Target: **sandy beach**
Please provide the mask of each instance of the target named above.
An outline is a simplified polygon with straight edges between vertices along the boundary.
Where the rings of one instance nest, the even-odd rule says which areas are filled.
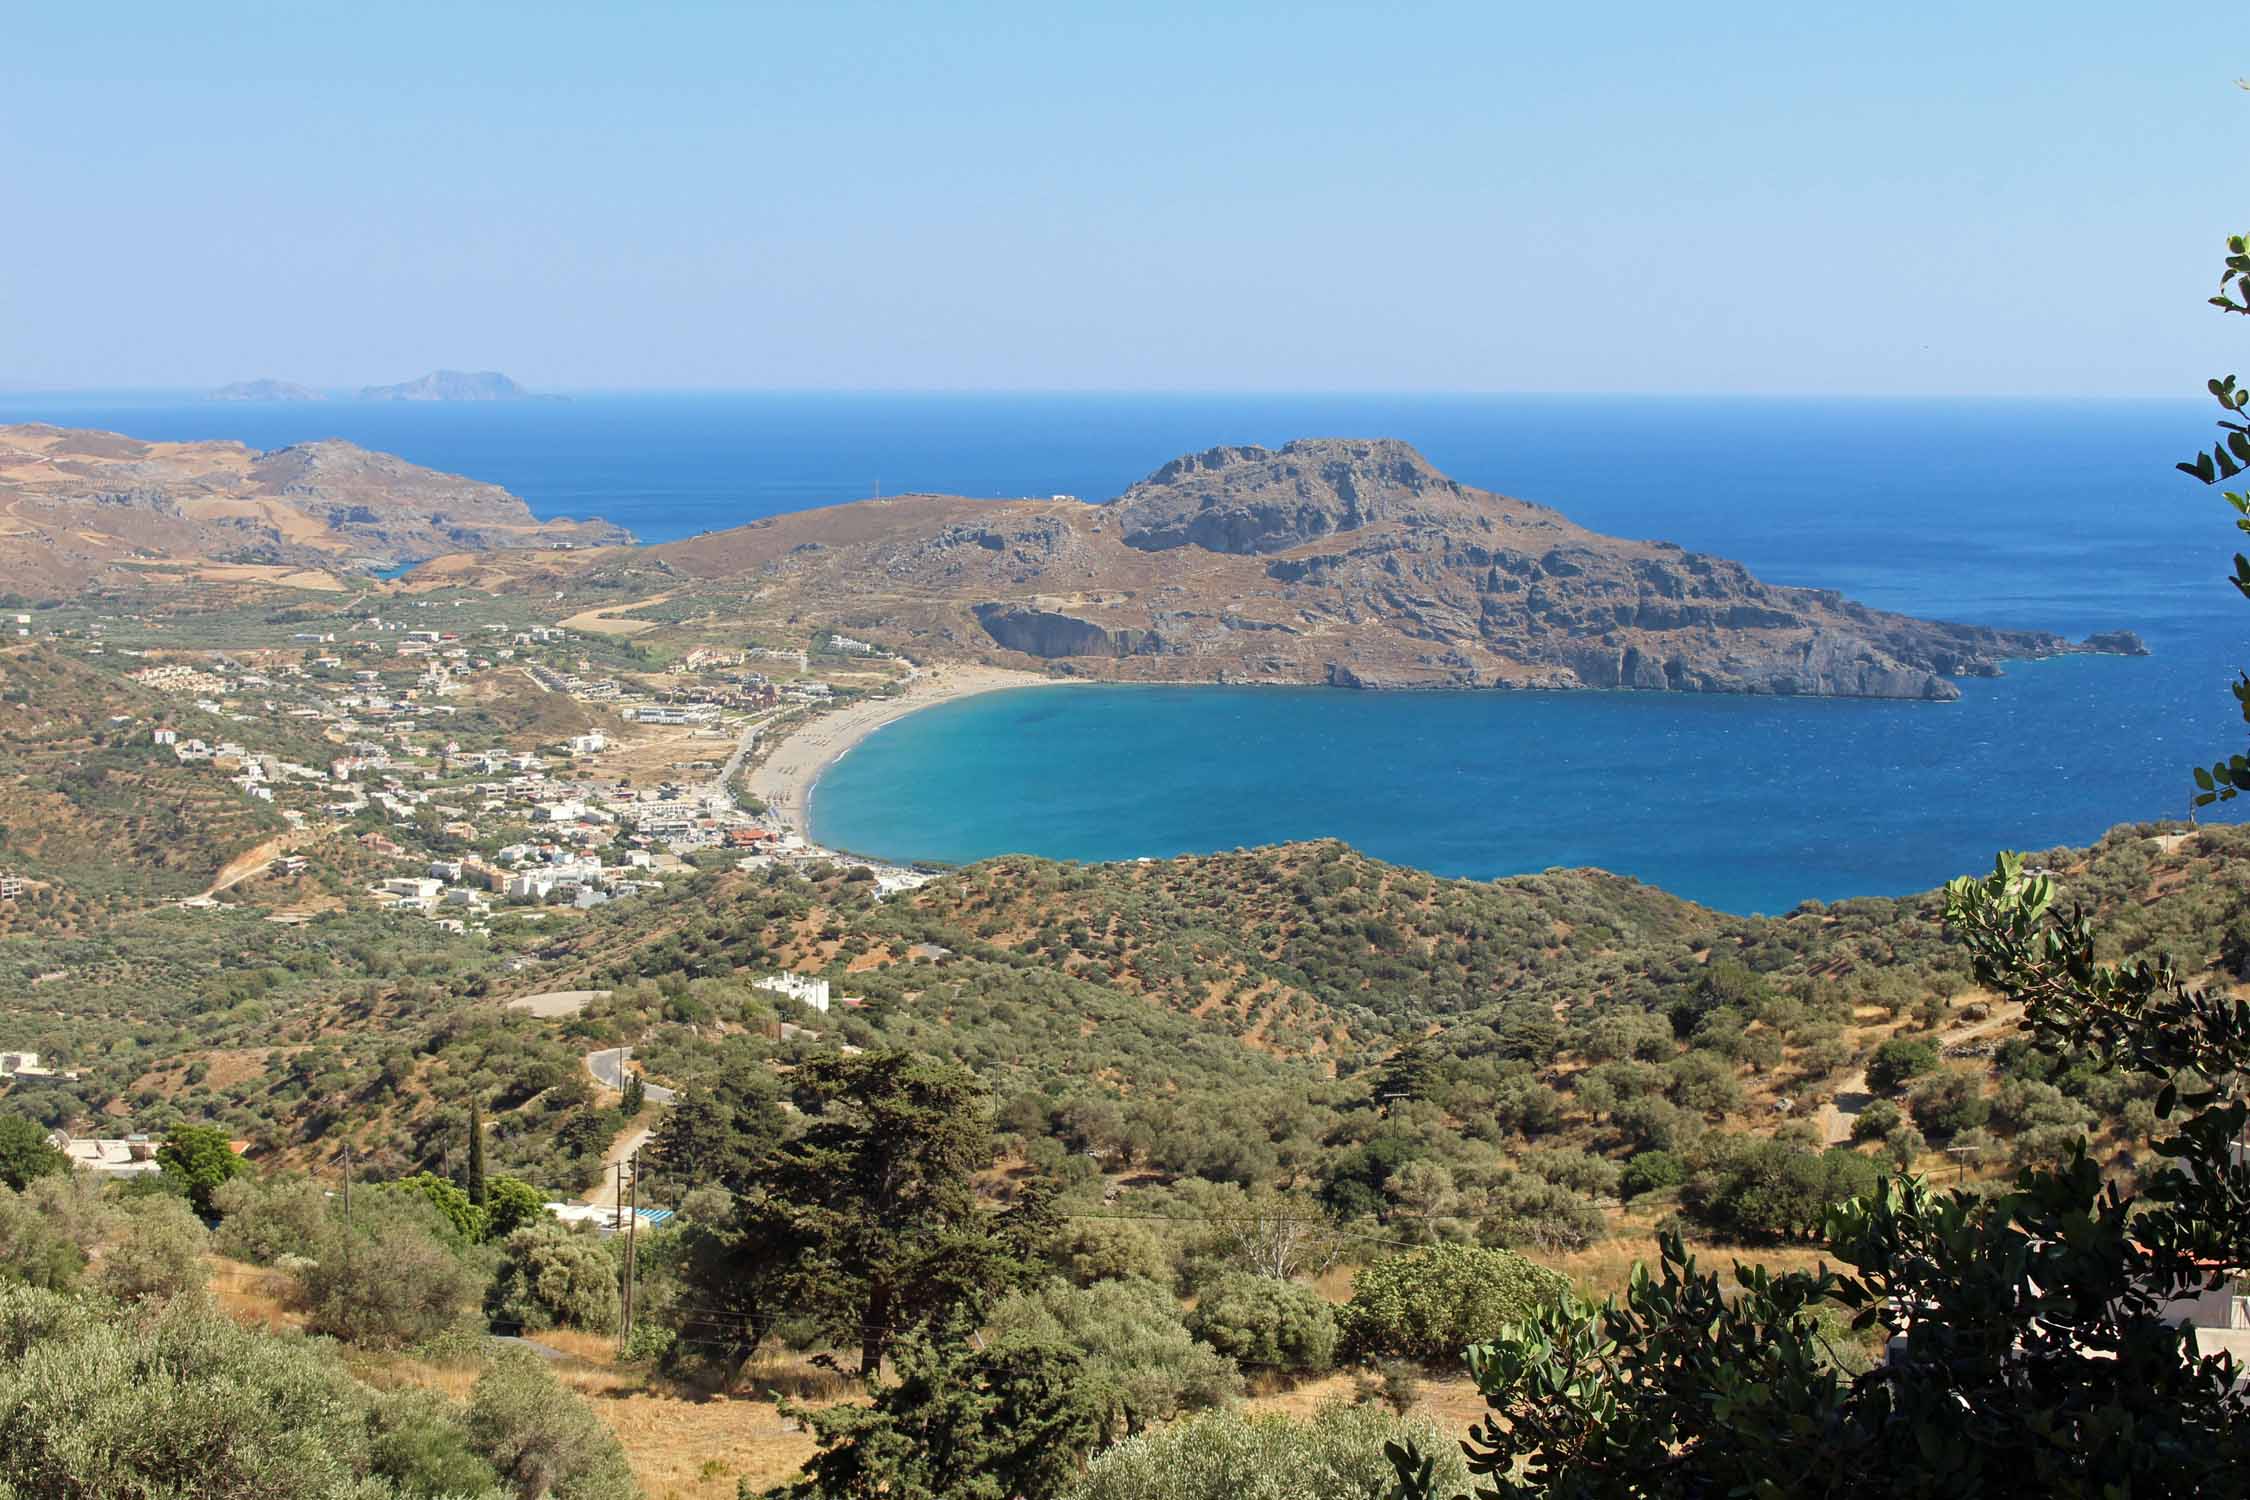
[[[747,785],[752,794],[764,801],[783,824],[810,838],[807,807],[811,790],[827,767],[878,728],[914,712],[961,698],[1010,688],[1057,685],[1060,680],[1034,673],[1002,668],[943,664],[921,671],[896,698],[867,701],[826,713],[795,729],[750,774]]]

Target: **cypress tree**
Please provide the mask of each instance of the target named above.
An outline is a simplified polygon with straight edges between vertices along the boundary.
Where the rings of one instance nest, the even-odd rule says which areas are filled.
[[[486,1206],[487,1200],[483,1134],[480,1102],[472,1098],[469,1125],[470,1134],[466,1188],[470,1202],[480,1208]]]

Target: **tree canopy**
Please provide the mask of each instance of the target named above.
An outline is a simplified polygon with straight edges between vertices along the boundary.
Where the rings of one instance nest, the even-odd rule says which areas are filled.
[[[810,1122],[797,1137],[768,1148],[743,1167],[731,1224],[706,1234],[691,1255],[688,1277],[740,1325],[737,1347],[745,1353],[783,1311],[810,1315],[827,1335],[859,1351],[861,1375],[872,1376],[885,1352],[904,1331],[964,1307],[979,1307],[1023,1280],[1029,1239],[1046,1226],[1032,1204],[996,1211],[980,1202],[973,1176],[994,1159],[989,1107],[983,1086],[963,1067],[904,1051],[818,1057],[801,1065],[792,1078],[792,1098]]]

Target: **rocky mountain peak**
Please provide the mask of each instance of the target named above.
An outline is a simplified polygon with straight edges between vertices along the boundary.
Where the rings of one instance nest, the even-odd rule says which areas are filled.
[[[1216,447],[1169,462],[1115,500],[1126,544],[1143,551],[1160,551],[1189,545],[1227,554],[1267,554],[1373,524],[1431,514],[1456,510],[1464,492],[1408,443],[1392,439],[1297,439],[1276,450],[1250,445]]]

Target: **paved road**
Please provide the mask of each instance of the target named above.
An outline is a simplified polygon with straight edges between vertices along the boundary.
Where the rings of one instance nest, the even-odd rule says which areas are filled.
[[[618,1164],[629,1159],[649,1141],[653,1133],[649,1130],[628,1128],[620,1134],[605,1153],[602,1175],[596,1186],[582,1197],[581,1202],[616,1209],[619,1197]],[[631,1047],[617,1047],[587,1054],[585,1060],[588,1070],[597,1081],[611,1089],[622,1091]],[[645,1098],[650,1104],[669,1105],[676,1100],[676,1091],[644,1080]]]
[[[606,1087],[622,1092],[631,1051],[629,1046],[602,1050],[587,1054],[585,1061],[589,1072]],[[675,1101],[676,1093],[669,1088],[644,1080],[645,1097],[648,1102],[668,1105]]]
[[[769,710],[755,717],[744,726],[733,751],[713,778],[698,790],[702,794],[717,795],[732,800],[731,785],[736,774],[746,757],[755,747],[765,723],[778,715],[781,710]]]

